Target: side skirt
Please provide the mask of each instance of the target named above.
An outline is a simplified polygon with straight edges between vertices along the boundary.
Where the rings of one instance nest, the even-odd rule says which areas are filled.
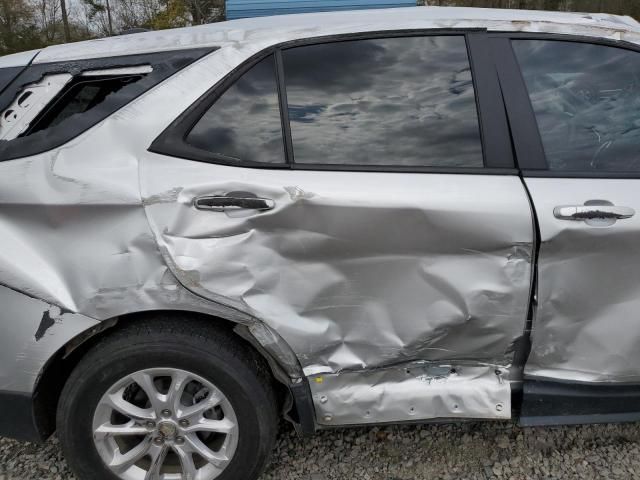
[[[523,398],[519,424],[523,426],[536,426],[627,422],[640,421],[640,385],[591,384],[587,384],[525,378],[523,389]]]
[[[366,371],[347,371],[339,373],[318,374],[308,377],[315,407],[316,421],[320,427],[428,421],[439,419],[463,420],[470,419],[502,420],[511,418],[511,390],[509,381],[503,377],[507,372],[496,366],[484,365],[462,365],[432,364],[421,362],[413,362],[395,366]]]

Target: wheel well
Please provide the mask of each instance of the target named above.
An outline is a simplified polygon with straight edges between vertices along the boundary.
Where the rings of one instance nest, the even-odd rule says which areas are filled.
[[[291,397],[291,393],[287,385],[283,384],[274,373],[271,362],[265,358],[265,354],[235,332],[236,323],[222,318],[194,312],[184,311],[159,310],[134,313],[120,316],[110,320],[105,320],[94,329],[73,339],[60,349],[44,367],[38,380],[34,395],[34,416],[43,441],[55,431],[55,424],[56,412],[61,392],[72,371],[92,347],[106,336],[114,333],[137,321],[153,319],[155,317],[174,318],[178,321],[212,322],[231,333],[243,347],[251,351],[264,362],[271,373],[273,386],[279,403],[278,407],[281,411],[285,405],[292,405],[286,400]],[[294,411],[293,418],[297,418]]]

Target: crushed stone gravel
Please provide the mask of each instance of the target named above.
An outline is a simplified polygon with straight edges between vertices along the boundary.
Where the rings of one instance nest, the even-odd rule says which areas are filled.
[[[640,424],[573,426],[550,428],[521,428],[510,422],[484,423],[440,424],[327,430],[307,439],[299,439],[288,425],[282,426],[271,464],[260,480],[463,480],[507,479],[511,480],[556,479],[640,479]],[[42,446],[0,438],[0,480],[75,480],[61,454],[57,440],[53,438]]]

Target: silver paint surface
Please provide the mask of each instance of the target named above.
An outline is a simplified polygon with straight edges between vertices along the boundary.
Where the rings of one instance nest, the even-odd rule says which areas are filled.
[[[45,48],[35,59],[40,63],[204,46],[220,47],[57,150],[0,164],[0,283],[8,286],[3,307],[16,315],[0,315],[0,331],[12,334],[12,347],[0,350],[0,389],[29,392],[47,360],[76,335],[104,320],[132,312],[152,310],[185,310],[211,314],[251,326],[254,336],[285,365],[290,377],[325,375],[327,391],[340,400],[351,388],[362,403],[333,413],[350,423],[366,404],[378,405],[379,418],[404,419],[379,397],[387,387],[397,395],[420,384],[393,366],[422,362],[437,365],[465,365],[459,377],[445,379],[452,389],[417,388],[416,402],[440,398],[444,407],[420,410],[423,419],[450,414],[451,400],[459,401],[460,417],[495,418],[495,401],[503,401],[508,416],[508,382],[500,383],[490,373],[498,366],[509,376],[514,344],[523,332],[529,294],[533,232],[530,208],[519,177],[335,172],[274,171],[225,167],[165,157],[147,152],[150,143],[183,111],[232,70],[263,49],[285,41],[345,33],[384,30],[485,27],[491,30],[567,33],[640,42],[640,26],[630,19],[615,16],[420,7],[385,11],[331,13],[236,21],[187,29],[147,33]],[[564,330],[550,341],[574,341],[576,347],[566,359],[543,349],[550,339],[534,332],[534,361],[529,367],[530,373],[567,378],[596,378],[597,362],[605,362],[613,382],[637,374],[617,356],[619,334],[594,342],[620,305],[600,305],[603,316],[585,311],[583,317],[594,319],[594,329],[569,338],[576,330]],[[196,195],[226,193],[233,190],[248,190],[276,200],[273,212],[235,216],[197,210],[190,205]],[[542,274],[560,272],[561,255],[571,239],[581,239],[584,259],[591,256],[585,246],[600,234],[563,226],[545,230],[551,248],[543,247]],[[541,323],[556,328],[563,305],[549,285]],[[609,270],[604,253],[602,261],[558,276],[554,283]],[[44,311],[55,308],[62,313],[39,341],[35,339]],[[36,52],[0,60],[0,67],[26,64]],[[581,365],[589,346],[612,348]],[[630,252],[632,231],[614,237]],[[631,283],[620,288],[623,300],[633,306]],[[565,195],[556,204],[573,204],[577,198]],[[622,340],[627,355],[633,340]],[[560,359],[564,369],[548,368]],[[23,306],[34,301],[27,316]],[[373,383],[377,393],[366,396]],[[563,317],[578,320],[571,311]]]
[[[62,311],[59,307],[51,305],[0,285],[0,304],[2,308],[0,315],[0,327],[2,342],[0,357],[0,392],[6,391],[31,392],[34,388],[43,365],[50,359],[51,355],[60,349],[73,337],[98,323],[94,320],[81,315]]]
[[[179,160],[148,153],[142,163],[142,182],[145,198],[157,197],[177,182],[182,188],[175,202],[146,204],[147,213],[165,258],[179,281],[199,295],[250,312],[280,334],[298,355],[306,374],[366,369],[415,360],[471,359],[506,366],[511,363],[513,345],[523,332],[529,296],[532,223],[528,202],[518,177],[459,175],[308,171],[246,169]],[[192,200],[202,195],[227,193],[243,190],[276,201],[272,211],[231,213],[197,210]]]
[[[12,348],[0,350],[0,363],[10,372],[0,389],[29,392],[45,364],[57,351],[78,334],[91,328],[99,321],[134,312],[154,310],[180,310],[203,313],[250,325],[258,321],[245,313],[204,300],[185,289],[174,277],[163,261],[148,225],[139,194],[137,161],[126,153],[127,144],[121,136],[101,135],[101,129],[93,129],[97,137],[122,148],[121,154],[106,146],[96,149],[100,142],[96,139],[86,142],[77,139],[61,149],[33,157],[0,164],[3,175],[0,179],[0,232],[3,248],[0,252],[0,283],[27,295],[9,296],[3,304],[4,311],[11,309],[13,315],[0,315],[0,331],[13,336]],[[65,312],[82,313],[68,319],[65,313],[56,324],[54,341],[35,340],[42,313],[27,317],[22,296]],[[289,365],[289,371],[301,376],[298,365]],[[273,348],[288,352],[288,346],[275,344]]]
[[[579,205],[594,200],[606,201],[640,211],[639,180],[629,179],[605,179],[527,178],[526,182],[535,204],[541,231],[541,244],[538,264],[539,280],[537,314],[533,324],[532,351],[525,369],[525,375],[581,382],[640,382],[640,330],[637,319],[640,308],[640,272],[638,268],[640,236],[640,216],[619,220],[609,226],[557,219],[553,212],[557,205]]]
[[[0,68],[20,67],[28,65],[33,59],[41,50],[32,50],[30,51],[26,51],[0,57]]]
[[[511,415],[511,391],[509,383],[501,377],[501,371],[490,365],[432,365],[417,363],[411,363],[403,365],[365,372],[346,372],[342,374],[315,375],[309,379],[319,425],[353,425],[383,422],[398,422],[444,418],[509,419]]]

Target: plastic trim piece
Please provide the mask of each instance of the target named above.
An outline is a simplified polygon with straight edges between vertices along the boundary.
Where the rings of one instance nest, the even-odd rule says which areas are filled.
[[[523,170],[522,173],[523,177],[530,178],[563,178],[567,179],[580,178],[615,179],[640,179],[640,172],[622,172],[600,171],[564,171],[542,170]]]
[[[544,151],[537,124],[533,110],[524,81],[511,46],[509,38],[491,36],[492,51],[497,70],[514,144],[517,164],[522,169],[546,169],[547,167]]]
[[[315,411],[313,401],[308,381],[305,377],[301,382],[294,384],[289,387],[293,400],[297,414],[297,419],[298,423],[296,424],[297,430],[301,435],[306,436],[311,435],[316,432]]]
[[[515,165],[514,155],[511,143],[509,128],[496,68],[491,53],[491,46],[486,33],[469,33],[467,37],[467,43],[471,65],[478,110],[478,114],[482,135],[485,158],[485,168],[506,169],[513,169]]]
[[[609,384],[589,384],[525,378],[523,389],[523,400],[521,414],[519,422],[523,426],[532,426],[628,422],[640,420],[640,385],[636,384],[617,385]]]

